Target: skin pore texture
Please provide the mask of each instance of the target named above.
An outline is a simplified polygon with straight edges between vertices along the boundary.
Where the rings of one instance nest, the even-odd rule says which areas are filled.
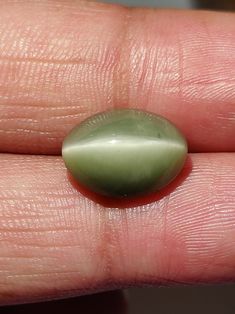
[[[2,304],[83,294],[131,285],[215,282],[230,282],[235,280],[235,49],[235,15],[227,13],[134,9],[85,1],[2,1],[0,13],[0,231],[0,303]],[[189,160],[186,164],[187,176],[169,193],[165,193],[160,199],[141,206],[122,208],[105,207],[85,197],[68,180],[67,172],[61,157],[61,146],[64,138],[74,126],[92,114],[117,107],[147,110],[164,116],[175,124],[186,137],[189,144]]]

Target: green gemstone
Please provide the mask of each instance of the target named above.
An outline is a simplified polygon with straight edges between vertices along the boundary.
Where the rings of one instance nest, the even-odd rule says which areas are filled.
[[[65,139],[63,143],[62,152],[63,158],[66,166],[74,178],[84,186],[97,193],[108,196],[115,197],[128,197],[146,194],[160,189],[164,187],[178,175],[184,164],[187,153],[187,144],[185,139],[173,124],[164,118],[151,113],[132,109],[120,109],[118,110],[112,110],[100,113],[93,116],[84,121],[73,129]]]

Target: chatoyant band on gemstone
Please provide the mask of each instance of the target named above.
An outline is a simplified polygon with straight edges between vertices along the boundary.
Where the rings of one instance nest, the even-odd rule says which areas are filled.
[[[184,137],[181,133],[171,122],[164,118],[152,113],[134,109],[115,109],[96,114],[83,121],[68,134],[63,143],[62,150],[62,154],[66,167],[74,178],[81,184],[93,192],[110,197],[117,198],[125,198],[143,195],[160,190],[171,182],[181,171],[185,162],[187,154],[187,143]]]

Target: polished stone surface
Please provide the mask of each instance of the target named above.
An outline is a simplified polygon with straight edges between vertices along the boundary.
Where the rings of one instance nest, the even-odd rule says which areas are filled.
[[[92,116],[73,129],[64,141],[62,151],[63,158],[66,166],[74,178],[84,186],[99,194],[114,197],[128,197],[146,194],[160,189],[164,187],[178,175],[184,164],[187,153],[187,145],[184,138],[174,125],[164,118],[151,113],[132,109],[120,109],[118,110],[111,110]]]

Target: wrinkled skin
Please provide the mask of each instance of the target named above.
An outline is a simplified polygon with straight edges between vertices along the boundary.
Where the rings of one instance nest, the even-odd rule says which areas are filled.
[[[133,9],[84,1],[1,1],[0,20],[0,238],[0,303],[2,304],[83,294],[130,285],[175,283],[224,282],[235,280],[235,51],[235,15],[227,13]],[[186,136],[189,144],[190,158],[185,167],[187,175],[159,198],[131,208],[130,204],[118,209],[105,206],[86,197],[71,184],[60,156],[62,140],[73,126],[94,113],[116,107],[133,107],[148,110],[164,116],[173,122]]]

